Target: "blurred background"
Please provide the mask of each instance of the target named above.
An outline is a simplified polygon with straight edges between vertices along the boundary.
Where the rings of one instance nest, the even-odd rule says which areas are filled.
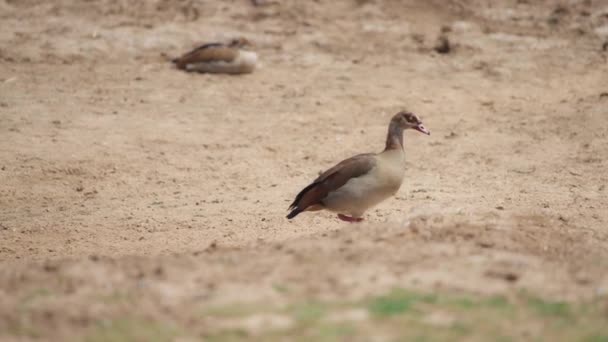
[[[383,0],[252,1],[0,0],[0,340],[172,341],[209,340],[379,340],[523,340],[608,341],[608,189],[608,3],[604,1],[451,0],[445,1]],[[306,213],[289,222],[283,216],[294,195],[320,172],[354,153],[382,151],[389,117],[403,108],[419,115],[432,136],[406,132],[407,175],[397,196],[368,212],[365,224],[344,224],[328,213]],[[252,74],[235,76],[187,73],[174,69],[169,60],[203,43],[227,40],[242,36],[251,41],[261,63]]]

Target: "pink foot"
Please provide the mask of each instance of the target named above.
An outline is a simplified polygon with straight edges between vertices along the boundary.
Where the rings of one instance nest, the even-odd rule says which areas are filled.
[[[363,218],[357,218],[348,216],[341,214],[337,214],[338,218],[344,221],[352,223],[355,223],[363,221]]]

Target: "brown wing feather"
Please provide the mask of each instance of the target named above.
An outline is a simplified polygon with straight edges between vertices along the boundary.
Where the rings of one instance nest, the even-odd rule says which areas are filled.
[[[376,162],[373,158],[374,154],[369,153],[367,154],[362,154],[352,157],[341,162],[323,173],[312,183],[303,189],[296,197],[290,208],[294,210],[287,216],[290,218],[305,210],[309,207],[318,204],[322,204],[322,200],[331,192],[337,190],[345,184],[351,179],[361,176],[367,173],[375,166]]]
[[[232,48],[217,44],[208,44],[195,49],[173,60],[178,68],[183,69],[189,64],[218,61],[231,62],[237,57],[238,51]]]
[[[345,176],[350,176],[339,186],[342,186],[348,179],[357,177],[371,170],[375,164],[374,153],[366,153],[364,154],[360,154],[344,160],[319,175],[314,181],[314,183],[326,180],[328,178],[333,175],[338,174]]]

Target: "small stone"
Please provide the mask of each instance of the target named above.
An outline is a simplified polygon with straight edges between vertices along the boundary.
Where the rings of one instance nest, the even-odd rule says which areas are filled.
[[[54,272],[58,271],[59,267],[60,266],[56,263],[48,261],[43,266],[44,271],[49,272]]]
[[[447,54],[451,52],[451,45],[449,39],[444,35],[440,35],[434,48],[434,50],[438,53],[443,54]]]
[[[483,248],[490,248],[494,246],[494,244],[493,242],[485,241],[480,241],[476,244],[479,246]]]
[[[489,270],[487,271],[486,271],[484,275],[488,277],[501,279],[506,281],[509,282],[513,282],[517,281],[520,277],[520,275],[516,273],[511,271]]]

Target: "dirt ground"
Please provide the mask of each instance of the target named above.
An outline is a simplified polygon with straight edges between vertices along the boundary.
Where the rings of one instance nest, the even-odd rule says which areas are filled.
[[[440,293],[508,296],[525,291],[548,300],[576,303],[608,301],[608,3],[604,1],[442,0],[267,1],[255,7],[249,1],[1,0],[0,9],[0,340],[84,338],[101,321],[129,316],[176,323],[197,339],[219,324],[194,314],[205,307],[248,303],[279,306],[302,300],[358,300],[399,288]],[[432,136],[406,132],[407,176],[397,196],[368,212],[364,224],[345,224],[328,213],[305,213],[290,222],[285,217],[290,200],[320,171],[353,154],[382,150],[389,117],[404,107],[420,115]],[[241,76],[189,74],[176,70],[166,61],[200,43],[242,35],[253,41],[262,65],[252,74]],[[257,327],[281,327],[281,318],[240,327],[253,335]],[[434,51],[441,31],[451,43],[448,54]],[[532,330],[531,336],[542,336],[543,330]]]

